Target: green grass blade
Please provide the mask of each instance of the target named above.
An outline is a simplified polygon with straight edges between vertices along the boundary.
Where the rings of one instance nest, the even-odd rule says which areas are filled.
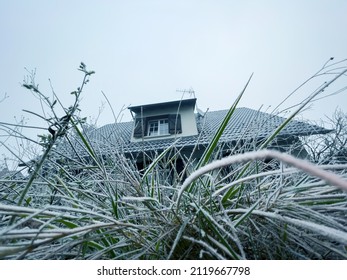
[[[143,175],[142,184],[147,180],[147,178],[150,173],[155,167],[164,157],[176,144],[178,141],[177,139],[176,141],[161,153],[159,154],[147,168]]]
[[[261,200],[260,198],[259,200],[250,207],[247,212],[246,212],[239,218],[235,221],[235,228],[237,228],[244,220],[250,216],[252,212],[257,206]]]
[[[73,124],[73,126],[79,137],[82,141],[84,145],[88,151],[91,156],[92,156],[95,161],[96,162],[97,162],[96,160],[96,156],[94,152],[92,147],[89,144],[87,140],[84,136],[83,134],[77,126],[77,125],[72,119],[71,121]]]
[[[173,244],[171,247],[170,253],[169,254],[167,258],[167,259],[171,259],[173,252],[174,252],[177,245],[179,241],[180,241],[184,231],[188,223],[188,220],[186,220],[181,226],[177,234]]]
[[[226,127],[229,122],[231,117],[235,111],[235,110],[245,91],[248,86],[253,75],[254,74],[252,74],[241,92],[229,110],[227,114],[218,129],[213,138],[204,152],[204,153],[196,167],[196,169],[197,169],[204,165],[210,160],[211,156],[218,144],[218,142],[222,135]]]

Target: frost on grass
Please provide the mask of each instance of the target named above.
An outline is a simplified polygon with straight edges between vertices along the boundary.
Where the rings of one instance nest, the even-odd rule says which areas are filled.
[[[256,160],[261,159],[274,158],[300,169],[309,174],[315,176],[324,180],[329,184],[336,186],[347,192],[347,181],[339,176],[331,172],[328,172],[312,164],[307,161],[296,158],[288,154],[270,150],[263,150],[259,151],[248,152],[243,154],[235,155],[217,160],[210,163],[200,168],[194,172],[186,179],[181,187],[180,187],[176,204],[178,208],[183,193],[196,179],[205,174],[213,170],[217,169],[233,164]]]
[[[99,142],[93,142],[87,135],[82,133],[84,127],[83,118],[79,117],[78,98],[87,80],[83,79],[82,86],[72,92],[76,102],[71,108],[64,107],[63,125],[55,107],[62,104],[53,92],[54,101],[44,97],[33,80],[28,88],[47,105],[50,111],[47,115],[53,116],[47,127],[51,135],[42,138],[43,155],[38,158],[31,177],[14,180],[0,180],[0,259],[200,259],[347,259],[346,181],[342,176],[346,174],[346,164],[325,165],[318,167],[289,155],[267,150],[259,150],[259,146],[252,143],[242,146],[229,146],[232,156],[213,161],[221,156],[222,148],[218,144],[218,137],[223,130],[222,125],[208,147],[202,161],[197,166],[192,157],[184,158],[174,143],[156,156],[144,170],[138,171],[134,159],[125,157],[127,139],[118,139],[117,147],[106,138],[104,146]],[[326,65],[314,75],[319,76],[330,71],[335,77],[323,85],[299,105],[298,112],[321,93],[338,78],[344,77],[347,67],[336,68],[338,63]],[[184,161],[187,178],[181,185],[182,176],[172,183],[162,181],[161,166],[170,167],[180,155]],[[262,144],[263,149],[272,141],[297,113],[293,113],[287,121],[277,128]],[[263,159],[274,158],[292,167],[280,168],[275,164],[266,170]],[[70,145],[69,153],[55,149],[61,142]],[[89,77],[94,72],[86,70],[85,64],[81,64],[80,71]],[[229,119],[242,95],[240,94],[228,114]],[[197,141],[194,152],[201,147]],[[342,70],[335,76],[336,69]]]

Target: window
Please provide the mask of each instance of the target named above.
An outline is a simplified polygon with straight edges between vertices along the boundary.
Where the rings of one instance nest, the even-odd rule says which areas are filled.
[[[168,119],[161,119],[157,120],[152,120],[148,122],[148,131],[147,135],[150,136],[166,135],[169,134],[169,126]]]
[[[134,138],[139,138],[149,136],[173,135],[175,134],[182,133],[181,120],[181,116],[178,114],[170,114],[168,115],[164,115],[152,117],[140,118],[136,118],[135,121],[134,133],[133,134]]]

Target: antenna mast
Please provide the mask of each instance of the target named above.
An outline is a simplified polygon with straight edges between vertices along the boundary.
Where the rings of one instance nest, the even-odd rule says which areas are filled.
[[[183,99],[185,94],[188,94],[190,98],[191,97],[192,97],[196,98],[194,89],[191,87],[188,89],[179,89],[175,91],[178,92],[182,93],[182,99]]]

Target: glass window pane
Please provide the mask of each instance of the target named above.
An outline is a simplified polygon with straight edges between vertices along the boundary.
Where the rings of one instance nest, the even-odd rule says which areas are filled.
[[[151,136],[158,135],[158,121],[150,121],[148,124],[148,135]]]
[[[159,134],[162,135],[167,134],[169,133],[168,120],[161,120],[159,121],[160,125]]]
[[[152,120],[148,122],[148,134],[146,135],[150,136],[165,135],[169,134],[169,126],[168,119],[160,119],[156,120]]]

